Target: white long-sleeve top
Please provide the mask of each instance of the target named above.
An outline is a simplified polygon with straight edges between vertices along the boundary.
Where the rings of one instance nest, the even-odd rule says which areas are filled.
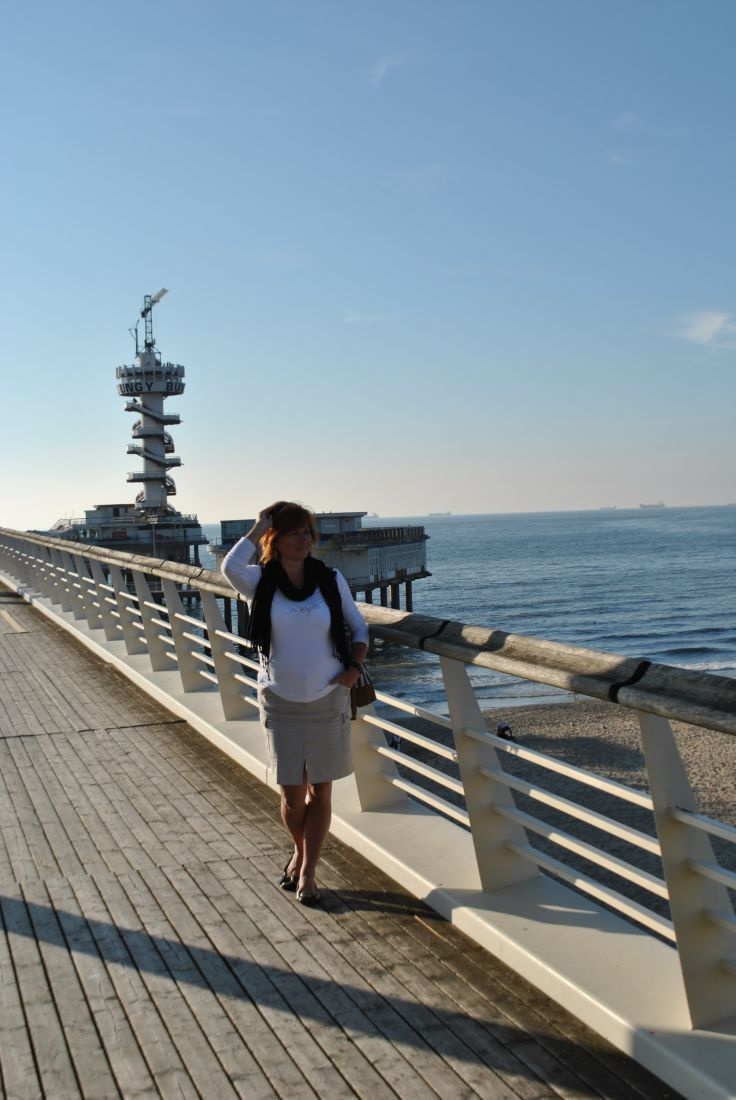
[[[341,661],[332,653],[331,620],[329,608],[320,590],[316,588],[312,596],[301,602],[289,600],[278,588],[275,592],[271,608],[271,650],[267,663],[262,657],[258,682],[289,701],[309,702],[328,694],[333,688],[332,680],[344,670]],[[262,566],[250,563],[257,548],[248,538],[242,538],[224,558],[221,569],[228,582],[248,599],[252,599],[262,574]],[[368,628],[341,573],[335,570],[345,622],[351,633],[353,642],[369,642]]]

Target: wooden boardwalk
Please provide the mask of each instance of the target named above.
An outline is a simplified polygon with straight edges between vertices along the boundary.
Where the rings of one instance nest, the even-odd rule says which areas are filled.
[[[0,1096],[15,1098],[202,1097],[269,1097],[462,1098],[675,1098],[675,1093],[616,1051],[346,847],[329,840],[319,881],[327,900],[323,910],[307,910],[275,884],[288,850],[273,794],[23,602],[0,588]]]

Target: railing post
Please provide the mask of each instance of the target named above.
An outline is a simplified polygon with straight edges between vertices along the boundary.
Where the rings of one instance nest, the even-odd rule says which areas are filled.
[[[102,625],[102,619],[99,604],[96,598],[95,587],[89,573],[88,560],[80,555],[74,554],[72,558],[80,584],[80,591],[83,607],[83,611],[90,629],[99,629]]]
[[[51,553],[54,570],[56,602],[60,603],[63,612],[72,614],[75,619],[82,616],[78,614],[79,604],[72,574],[73,568],[69,554],[59,549],[53,549]]]
[[[405,792],[393,786],[391,780],[399,776],[398,768],[392,759],[379,753],[377,749],[386,747],[386,739],[383,729],[365,721],[363,717],[375,714],[375,706],[371,705],[359,711],[357,719],[351,723],[354,773],[360,807],[362,811],[378,811],[406,803],[409,797]]]
[[[496,807],[514,807],[514,800],[507,786],[481,775],[479,768],[499,770],[502,766],[495,748],[467,735],[466,730],[488,733],[464,663],[442,656],[440,660],[460,771],[482,887],[490,890],[532,879],[539,874],[537,867],[509,849],[509,843],[526,846],[528,842],[525,830],[494,811]]]
[[[59,555],[67,594],[68,608],[62,600],[64,611],[69,610],[75,620],[80,620],[86,616],[82,584],[82,580],[71,552],[61,551]]]
[[[61,605],[63,611],[69,611],[71,607],[62,564],[60,551],[55,548],[48,548],[49,564],[46,573],[49,583],[47,595],[52,603]]]
[[[23,546],[16,545],[15,540],[11,540],[4,538],[2,543],[3,557],[6,572],[15,577],[25,585],[28,585],[27,576],[28,572],[27,565],[27,557],[25,552]]]
[[[696,799],[687,777],[669,722],[660,716],[639,712],[639,721],[657,830],[660,842],[664,874],[669,892],[669,902],[690,1016],[694,1028],[710,1027],[736,1015],[736,977],[724,964],[724,960],[736,957],[736,933],[712,920],[709,914],[720,912],[733,918],[734,910],[726,887],[706,878],[693,867],[698,862],[714,864],[715,860],[709,835],[672,816],[674,809],[698,813]]]
[[[49,554],[47,549],[27,543],[20,552],[21,570],[21,576],[28,590],[44,595],[44,585],[50,585],[49,575],[47,571],[49,567]]]
[[[241,719],[253,714],[253,706],[247,702],[243,696],[244,685],[235,678],[237,674],[242,672],[242,666],[227,655],[236,653],[235,645],[228,639],[222,636],[227,630],[214,593],[202,590],[200,594],[208,637],[208,642],[214,663],[225,718],[229,720]]]
[[[176,652],[179,671],[183,690],[187,692],[210,690],[210,684],[199,674],[203,666],[192,657],[196,646],[207,644],[203,641],[194,643],[184,635],[191,628],[178,617],[186,614],[175,582],[163,578],[162,582],[166,606],[168,611],[172,637]]]
[[[21,572],[22,566],[22,557],[13,545],[9,544],[7,540],[3,539],[2,546],[2,557],[5,571],[20,580],[24,579]]]
[[[132,606],[132,601],[120,568],[116,565],[109,565],[110,580],[112,584],[118,609],[118,620],[128,655],[147,653],[146,641],[141,632],[137,627]]]
[[[110,586],[106,579],[100,562],[95,559],[89,559],[89,566],[94,586],[95,599],[98,604],[102,627],[107,641],[117,640],[120,636],[120,627],[111,605],[114,601],[109,591]]]
[[[33,576],[35,591],[57,603],[58,599],[54,599],[56,592],[55,588],[56,582],[53,563],[50,549],[46,547],[40,547],[29,544],[26,554],[26,567],[28,574]]]
[[[161,610],[154,600],[145,576],[138,568],[133,573],[134,584],[152,671],[168,671],[177,669],[177,662],[168,645],[169,635],[164,632],[169,624],[162,614]]]

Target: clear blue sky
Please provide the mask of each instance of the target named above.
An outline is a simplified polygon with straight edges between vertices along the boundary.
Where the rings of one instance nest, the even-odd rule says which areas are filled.
[[[145,293],[171,289],[155,312],[155,336],[164,357],[187,366],[187,391],[166,405],[184,421],[172,432],[182,463],[172,504],[207,521],[251,514],[275,497],[297,498],[319,509],[359,508],[390,515],[435,511],[496,512],[635,505],[661,499],[672,505],[733,502],[736,335],[736,144],[734,140],[736,5],[732,0],[370,0],[211,0],[207,4],[185,0],[31,0],[4,6],[0,66],[3,167],[0,178],[3,445],[2,526],[44,526],[99,503],[134,499],[125,475],[141,461],[125,454],[133,419],[116,393],[115,365],[133,360],[132,326]]]

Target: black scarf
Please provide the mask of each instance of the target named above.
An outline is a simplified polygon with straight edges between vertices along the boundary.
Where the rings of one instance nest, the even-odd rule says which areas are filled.
[[[302,602],[312,596],[315,590],[319,589],[330,611],[331,619],[330,631],[333,655],[347,667],[351,657],[351,646],[344,619],[341,599],[335,572],[321,561],[310,556],[304,561],[304,584],[299,590],[293,585],[280,562],[272,559],[262,567],[262,575],[255,591],[249,621],[248,638],[264,658],[268,660],[271,644],[271,605],[277,588],[290,600]]]

